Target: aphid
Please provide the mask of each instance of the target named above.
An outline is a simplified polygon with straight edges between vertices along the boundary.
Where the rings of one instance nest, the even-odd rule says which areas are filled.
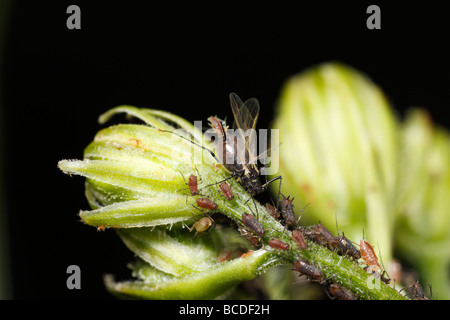
[[[209,217],[204,217],[195,222],[191,228],[189,228],[189,231],[193,231],[194,229],[196,230],[196,234],[199,233],[204,232],[209,229],[212,224],[213,224],[213,220]]]
[[[218,138],[222,140],[222,148],[219,152],[219,157],[223,159],[225,154],[226,156],[227,152],[226,146],[227,148],[226,139],[226,131],[228,127],[224,128],[221,120],[216,117],[211,116],[208,119],[212,128],[215,132],[217,134]]]
[[[416,281],[417,282],[412,282],[407,288],[407,290],[412,300],[430,300],[429,298],[425,296],[424,292],[420,284]]]
[[[243,213],[242,216],[242,222],[247,229],[248,229],[260,237],[262,237],[265,235],[265,231],[263,226],[253,215],[245,213]]]
[[[360,259],[361,258],[361,254],[359,250],[357,249],[356,248],[348,238],[347,239],[343,233],[342,236],[340,236],[336,237],[337,241],[337,245],[342,255],[346,255],[349,256],[356,261]]]
[[[350,240],[346,237],[345,236],[343,232],[341,236],[339,236],[339,231],[337,220],[337,216],[335,216],[336,222],[336,227],[338,235],[336,238],[335,236],[336,243],[338,250],[339,253],[345,256],[349,256],[356,261],[360,259],[361,258],[361,254],[359,250],[354,246]]]
[[[279,212],[276,208],[277,207],[275,207],[269,203],[266,203],[265,206],[270,215],[275,219],[278,219],[280,217],[280,213]]]
[[[348,289],[340,286],[337,284],[330,284],[329,289],[330,294],[335,298],[341,300],[357,300],[353,293]]]
[[[368,242],[364,241],[364,239],[360,239],[360,246],[361,258],[364,260],[368,267],[367,271],[370,273],[376,272],[381,270],[381,267],[379,263],[378,264],[378,259],[373,248]]]
[[[294,261],[294,267],[297,272],[301,275],[305,275],[311,280],[317,281],[321,284],[325,283],[325,280],[323,274],[318,268],[311,264],[306,260],[302,259]]]
[[[243,237],[249,241],[253,246],[258,246],[260,242],[260,237],[255,235],[254,234],[254,233],[250,231],[243,227],[239,227],[238,229]]]
[[[274,238],[269,240],[269,244],[272,248],[285,251],[289,250],[289,245],[285,243],[278,239]]]
[[[289,199],[289,195],[287,198],[283,195],[282,194],[283,198],[281,202],[281,213],[284,219],[287,226],[295,226],[296,224],[295,214],[293,210],[294,207],[292,203],[294,199],[295,198]]]
[[[218,206],[216,206],[218,205],[209,199],[207,198],[198,198],[196,201],[198,206],[199,206],[202,208],[210,210],[216,210]]]
[[[345,236],[343,232],[341,236],[339,236],[339,228],[338,230],[337,215],[336,218],[336,227],[338,235],[337,237],[335,237],[337,244],[338,252],[343,255],[348,256],[349,256],[356,261],[360,259],[361,258],[361,254],[359,250],[354,246],[350,240],[346,237]]]
[[[223,127],[224,121],[216,117],[212,116],[211,115],[208,119],[213,130],[217,133],[218,137],[218,138],[222,139],[226,134],[228,127]]]
[[[304,250],[308,248],[308,245],[304,237],[303,233],[299,230],[293,230],[292,232],[292,236],[294,240],[299,247]]]
[[[197,195],[199,194],[198,185],[198,181],[197,176],[196,176],[193,174],[190,175],[187,183],[186,182],[184,175],[180,172],[186,184],[188,185],[191,195]],[[199,176],[200,176],[200,174],[197,168],[196,169]]]
[[[331,249],[335,248],[337,244],[337,240],[336,239],[327,228],[320,223],[312,226],[312,232],[311,230],[306,233],[306,235],[310,237],[311,240],[319,244],[320,245],[325,246]]]
[[[197,177],[194,175],[192,174],[189,176],[188,183],[191,194],[192,195],[197,195],[198,193],[198,184]]]
[[[218,260],[219,263],[222,263],[229,260],[232,256],[232,254],[231,250],[225,249],[227,250],[223,250],[220,254]]]
[[[106,227],[102,225],[101,225],[97,227],[97,231],[99,231],[104,232],[106,229]]]
[[[231,188],[224,180],[219,186],[222,192],[227,199],[228,200],[230,201],[234,199],[234,196],[232,192]]]

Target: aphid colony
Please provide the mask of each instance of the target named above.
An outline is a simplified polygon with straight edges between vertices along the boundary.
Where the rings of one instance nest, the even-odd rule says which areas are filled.
[[[280,211],[276,206],[266,203],[265,207],[272,218],[281,222],[291,234],[291,240],[298,248],[273,236],[273,231],[269,237],[264,226],[255,214],[244,212],[238,222],[238,228],[242,236],[250,242],[253,247],[266,244],[275,250],[282,252],[292,250],[306,250],[310,247],[308,242],[312,242],[324,247],[352,260],[357,263],[361,261],[366,265],[364,269],[385,283],[390,284],[390,279],[386,278],[375,251],[370,243],[363,239],[360,240],[359,248],[343,234],[335,236],[321,223],[310,226],[302,226],[298,224],[301,217],[297,220],[294,211],[293,198],[282,196],[283,198],[280,202]],[[299,258],[293,262],[293,268],[299,276],[306,276],[309,280],[323,285],[330,298],[342,300],[354,300],[358,297],[350,290],[337,284],[331,279],[327,279],[322,272],[314,263],[303,258]],[[199,208],[213,212],[218,209],[218,205],[200,193],[198,187],[198,178],[192,174],[187,181],[191,195],[201,196],[195,200]],[[198,233],[206,232],[214,223],[213,219],[208,215],[194,222],[188,230]],[[412,299],[421,300],[428,300],[418,282],[414,282],[410,286],[406,287],[406,291]],[[233,201],[234,197],[230,185],[223,181],[219,183],[221,194],[229,201]],[[217,262],[224,262],[230,259],[232,255],[231,250],[223,250]],[[251,251],[242,255],[242,257],[250,255]]]
[[[294,211],[293,198],[285,197],[279,190],[277,203],[273,205],[269,204],[264,205],[271,217],[284,225],[283,237],[275,236],[280,231],[266,230],[264,220],[269,217],[263,215],[261,220],[257,213],[243,212],[240,220],[236,222],[241,235],[250,242],[252,246],[266,245],[280,254],[294,251],[311,249],[310,242],[334,251],[340,255],[352,260],[358,265],[363,262],[366,266],[364,270],[388,284],[391,280],[384,277],[385,271],[383,272],[373,248],[367,241],[361,239],[358,250],[354,243],[345,237],[344,233],[335,237],[322,223],[306,227],[298,225],[301,217],[297,220]],[[215,150],[218,156],[212,151],[192,141],[196,145],[206,150],[230,172],[230,177],[199,189],[198,180],[202,178],[191,173],[187,183],[191,196],[199,196],[196,200],[197,210],[214,212],[218,209],[218,205],[201,193],[201,190],[218,185],[221,195],[228,201],[233,201],[235,196],[227,180],[234,178],[249,192],[253,201],[253,197],[267,190],[269,184],[279,179],[281,191],[281,175],[263,184],[260,179],[260,172],[257,165],[251,161],[259,157],[253,153],[249,145],[253,137],[240,134],[235,135],[227,134],[228,130],[224,122],[216,117],[209,117],[210,124],[217,137],[218,146]],[[293,262],[294,269],[300,276],[304,275],[310,280],[325,286],[330,297],[345,300],[353,300],[357,298],[350,290],[339,285],[331,279],[327,279],[320,269],[313,262],[299,258]],[[259,105],[257,99],[251,99],[243,103],[236,94],[230,94],[230,100],[234,118],[233,127],[241,132],[255,127],[259,111]],[[190,230],[196,230],[196,234],[207,231],[215,221],[208,215],[194,222]],[[419,299],[426,298],[418,285],[410,286],[410,295]],[[218,262],[224,262],[231,258],[231,250],[225,250],[220,256]],[[250,251],[240,257],[251,254]],[[282,194],[281,202],[279,199]]]

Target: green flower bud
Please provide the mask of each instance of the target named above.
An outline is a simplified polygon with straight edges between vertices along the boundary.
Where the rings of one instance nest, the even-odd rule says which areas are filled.
[[[192,238],[192,234],[188,233],[183,230],[168,231],[164,229],[154,230],[147,228],[138,229],[120,229],[119,234],[129,248],[141,258],[133,267],[133,275],[140,279],[135,281],[115,282],[112,276],[105,277],[105,282],[107,287],[111,292],[120,296],[137,297],[151,299],[211,299],[223,294],[241,282],[252,279],[264,270],[277,263],[276,253],[261,249],[248,256],[224,262],[219,261],[220,242],[217,235],[210,237],[198,237]]]
[[[241,282],[255,277],[264,270],[282,261],[273,251],[262,249],[244,258],[238,258],[226,263],[219,263],[219,252],[231,244],[230,239],[240,238],[235,229],[232,237],[227,230],[214,230],[203,237],[190,232],[186,226],[192,224],[210,210],[200,208],[195,200],[205,196],[215,203],[222,213],[235,220],[240,220],[242,212],[249,212],[248,201],[250,196],[234,178],[226,182],[231,186],[234,198],[229,201],[214,183],[223,180],[230,175],[213,157],[211,153],[198,146],[204,142],[200,131],[183,119],[166,112],[123,106],[112,109],[99,118],[102,123],[118,112],[124,112],[144,121],[146,125],[128,124],[113,125],[98,132],[93,141],[84,151],[84,160],[61,160],[57,166],[66,173],[86,176],[86,197],[93,210],[80,212],[81,219],[87,224],[100,228],[116,228],[125,245],[141,259],[133,268],[133,273],[139,280],[124,282],[115,282],[112,276],[105,277],[105,283],[108,289],[115,294],[152,299],[190,299],[215,298]],[[187,181],[191,174],[197,175],[199,195],[191,195]],[[180,137],[183,133],[175,129],[182,128],[192,135],[186,139]],[[255,203],[255,209],[262,213],[266,210],[261,204]],[[194,137],[195,144],[189,140]],[[204,225],[200,231],[205,231]]]
[[[85,223],[100,229],[115,228],[125,245],[139,257],[131,269],[135,280],[116,282],[110,274],[104,278],[108,290],[120,296],[154,299],[209,299],[223,296],[227,291],[240,282],[252,279],[273,266],[284,264],[292,265],[295,260],[301,258],[313,261],[327,279],[332,279],[349,288],[362,299],[404,299],[399,293],[382,283],[374,288],[368,286],[374,276],[366,272],[357,264],[320,245],[310,242],[307,249],[302,249],[295,243],[289,230],[269,214],[268,209],[255,200],[223,166],[218,163],[212,154],[199,145],[209,145],[204,141],[200,131],[183,119],[169,113],[161,111],[123,106],[110,110],[99,118],[102,123],[118,112],[124,112],[143,121],[146,125],[132,124],[115,125],[100,131],[85,151],[83,160],[62,160],[57,166],[66,173],[86,176],[86,196],[92,210],[80,212],[80,217]],[[202,235],[208,225],[200,227],[196,223],[202,216],[206,217],[214,212],[219,212],[247,229],[242,231],[253,244],[256,237],[261,249],[237,256],[225,262],[221,261],[220,254],[224,249],[233,247],[234,239],[239,238],[237,228],[216,228]],[[226,178],[234,197],[224,195],[217,184]],[[190,175],[196,175],[198,180],[197,192],[191,193],[187,180]],[[200,198],[208,199],[213,205],[203,203]],[[284,246],[271,246],[276,240]],[[172,133],[182,127],[186,132]],[[272,296],[281,296],[273,291]]]
[[[399,193],[397,205],[397,226],[395,235],[399,250],[404,258],[414,265],[418,267],[423,278],[421,282],[432,284],[433,294],[438,295],[440,299],[450,299],[450,282],[448,270],[450,263],[450,234],[449,230],[450,222],[449,210],[450,206],[450,136],[447,130],[434,126],[429,116],[423,109],[414,109],[408,115],[407,120],[403,128],[401,138],[402,145],[400,163]]]
[[[340,232],[345,230],[345,235],[351,239],[361,239],[363,235],[381,252],[385,264],[391,257],[394,211],[393,202],[396,183],[397,140],[395,119],[381,90],[366,77],[355,70],[339,64],[324,64],[289,79],[282,90],[278,112],[273,127],[280,129],[280,173],[283,177],[282,192],[296,197],[296,203],[311,204],[303,215],[304,223],[317,223],[319,219],[330,230],[335,229],[336,217]]]
[[[90,145],[85,149],[84,160],[78,161],[64,160],[59,163],[59,167],[66,173],[77,174],[87,177],[86,194],[93,211],[81,211],[80,215],[84,222],[93,226],[118,228],[152,226],[180,222],[201,214],[201,211],[186,203],[195,204],[196,197],[188,197],[189,189],[185,180],[191,174],[199,175],[204,185],[223,179],[224,167],[204,164],[203,157],[209,158],[211,164],[214,160],[210,154],[190,142],[163,130],[176,130],[162,120],[170,120],[195,135],[195,128],[181,119],[171,114],[152,110],[141,110],[131,107],[118,107],[100,116],[101,123],[117,112],[126,112],[143,120],[147,125],[132,125],[125,124],[117,125],[101,130]]]

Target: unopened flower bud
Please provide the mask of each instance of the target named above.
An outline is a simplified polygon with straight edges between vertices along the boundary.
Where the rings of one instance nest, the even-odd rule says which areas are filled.
[[[396,183],[396,163],[397,157],[396,122],[388,103],[381,90],[362,74],[341,64],[324,64],[294,76],[285,84],[280,97],[278,113],[274,125],[280,132],[280,173],[283,177],[282,192],[295,197],[298,206],[311,203],[302,218],[307,223],[316,223],[320,220],[327,228],[334,229],[337,221],[340,232],[345,231],[345,235],[351,239],[360,239],[363,235],[381,251],[385,261],[390,260],[393,229],[394,213],[393,202]]]

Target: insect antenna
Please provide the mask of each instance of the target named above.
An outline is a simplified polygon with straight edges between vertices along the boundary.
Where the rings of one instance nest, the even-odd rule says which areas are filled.
[[[339,236],[339,232],[337,218],[337,211],[335,211],[335,221],[337,233],[337,236]]]
[[[229,180],[234,178],[236,176],[232,174],[234,173],[231,173],[231,176],[226,178],[225,179],[218,182],[215,182],[211,184],[205,186],[200,189],[201,190],[211,186],[218,185]]]
[[[250,196],[246,201],[244,204],[249,208],[250,212],[254,213],[253,212],[253,211],[250,207],[248,203],[248,202],[251,198],[254,205],[256,213],[256,218],[259,222],[259,213],[256,205],[255,198],[254,200],[253,196]]]
[[[301,212],[299,217],[296,222],[296,224],[297,226],[300,221],[304,211],[306,208],[311,202],[310,202],[304,206]]]
[[[183,179],[185,184],[187,185],[189,183],[187,183],[185,178],[183,174],[180,170],[178,170],[181,175]],[[187,188],[183,188],[176,191],[179,192],[190,188],[188,187]],[[187,203],[187,196],[186,198],[186,205]]]
[[[429,295],[430,299],[432,299],[433,298],[432,287],[430,283],[426,284],[428,285],[430,294]]]
[[[283,176],[278,176],[271,179],[272,180],[267,181],[262,185],[262,189],[265,190],[267,189],[270,184],[271,183],[277,180],[280,180],[278,193],[277,198],[277,204],[279,204],[280,200],[281,189],[282,177]]]
[[[386,270],[386,269],[384,265],[381,253],[380,248],[378,241],[377,242],[378,250],[379,252],[380,262],[383,268],[383,271],[380,276],[381,280],[386,283],[389,283],[391,279],[389,278],[391,278]],[[386,274],[388,277],[387,279],[382,275]]]
[[[167,130],[159,129],[160,132],[164,132],[174,134],[179,137],[184,139],[201,148],[207,151],[210,155],[214,157],[214,158],[218,163],[222,163],[221,162],[217,157],[213,151],[199,144],[194,141],[172,131]]]

